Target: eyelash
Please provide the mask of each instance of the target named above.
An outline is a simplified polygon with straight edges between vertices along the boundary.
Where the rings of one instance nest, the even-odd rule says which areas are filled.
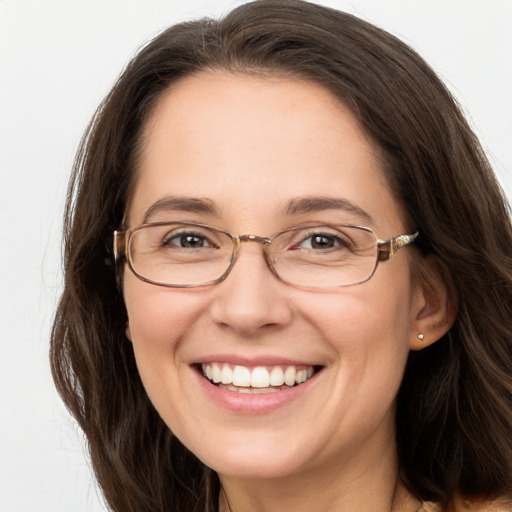
[[[326,248],[332,248],[342,246],[347,246],[344,240],[343,240],[338,236],[332,234],[320,233],[312,233],[307,238],[303,240],[300,244],[301,245],[308,241],[309,241],[311,245],[310,249],[314,249],[315,239],[326,239],[330,242],[334,243],[334,245]],[[322,247],[325,248],[327,247]]]
[[[189,231],[184,232],[172,233],[167,237],[163,240],[161,245],[167,247],[171,246],[175,246],[181,248],[190,248],[183,244],[183,240],[185,240],[188,238],[195,238],[200,239],[202,243],[207,242],[207,245],[202,245],[198,247],[217,247],[214,243],[209,240],[208,237],[202,234]],[[174,244],[171,242],[178,240],[182,243],[178,244]]]

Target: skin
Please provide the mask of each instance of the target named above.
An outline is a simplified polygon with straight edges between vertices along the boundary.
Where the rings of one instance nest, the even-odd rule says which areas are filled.
[[[206,464],[218,472],[233,511],[339,511],[416,510],[419,505],[398,483],[394,438],[394,403],[410,348],[419,349],[439,338],[446,328],[443,288],[438,282],[439,295],[432,298],[410,280],[409,263],[411,249],[402,249],[390,261],[380,264],[370,281],[353,287],[325,290],[302,289],[283,283],[269,271],[258,243],[245,243],[229,276],[219,284],[188,289],[166,288],[148,284],[125,271],[124,291],[129,320],[128,337],[132,341],[140,374],[152,402],[175,435]],[[179,81],[161,98],[147,124],[139,167],[127,215],[128,226],[141,224],[153,204],[168,196],[209,199],[217,211],[208,213],[177,208],[154,211],[149,221],[186,220],[213,224],[234,233],[267,236],[285,228],[307,222],[342,222],[368,225],[382,239],[410,232],[400,207],[385,183],[378,152],[348,109],[317,84],[284,78],[254,77],[212,71]],[[324,367],[297,399],[268,413],[257,415],[230,411],[211,401],[204,391],[193,363],[222,355],[244,358],[291,359]],[[366,212],[371,219],[340,208],[294,214],[282,212],[290,200],[312,196],[344,198]],[[221,508],[228,509],[221,496]]]

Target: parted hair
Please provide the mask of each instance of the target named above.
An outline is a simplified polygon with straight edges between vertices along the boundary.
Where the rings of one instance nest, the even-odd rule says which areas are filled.
[[[121,226],[134,177],[144,124],[162,93],[179,79],[207,70],[294,77],[319,83],[348,106],[380,150],[387,184],[406,212],[408,223],[421,233],[416,268],[420,277],[423,258],[436,259],[447,275],[457,307],[456,319],[448,334],[428,348],[410,354],[397,400],[396,437],[401,478],[410,491],[421,500],[438,501],[448,506],[456,495],[509,495],[512,491],[512,231],[509,207],[481,147],[456,102],[430,67],[408,46],[385,31],[351,15],[299,0],[261,0],[238,7],[219,20],[205,19],[177,24],[157,35],[129,63],[97,111],[84,136],[77,155],[69,187],[64,230],[64,287],[53,325],[50,354],[53,376],[59,393],[85,433],[94,471],[109,506],[116,512],[188,512],[217,510],[219,479],[174,437],[149,401],[138,374],[132,347],[125,335],[127,315],[112,263],[112,231]]]

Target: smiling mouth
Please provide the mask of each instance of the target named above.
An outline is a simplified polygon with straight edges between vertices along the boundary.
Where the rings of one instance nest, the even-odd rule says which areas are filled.
[[[225,362],[213,362],[211,363],[203,363],[200,367],[202,371],[202,375],[213,384],[228,390],[241,393],[267,393],[285,390],[303,384],[315,375],[322,367],[312,366],[301,366],[285,365],[263,366],[248,367],[239,365],[231,365]]]

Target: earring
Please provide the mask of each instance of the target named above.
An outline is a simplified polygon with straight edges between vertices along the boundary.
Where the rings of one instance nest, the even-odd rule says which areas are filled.
[[[418,339],[422,341],[424,338],[424,334],[422,333],[418,333],[417,335]]]

